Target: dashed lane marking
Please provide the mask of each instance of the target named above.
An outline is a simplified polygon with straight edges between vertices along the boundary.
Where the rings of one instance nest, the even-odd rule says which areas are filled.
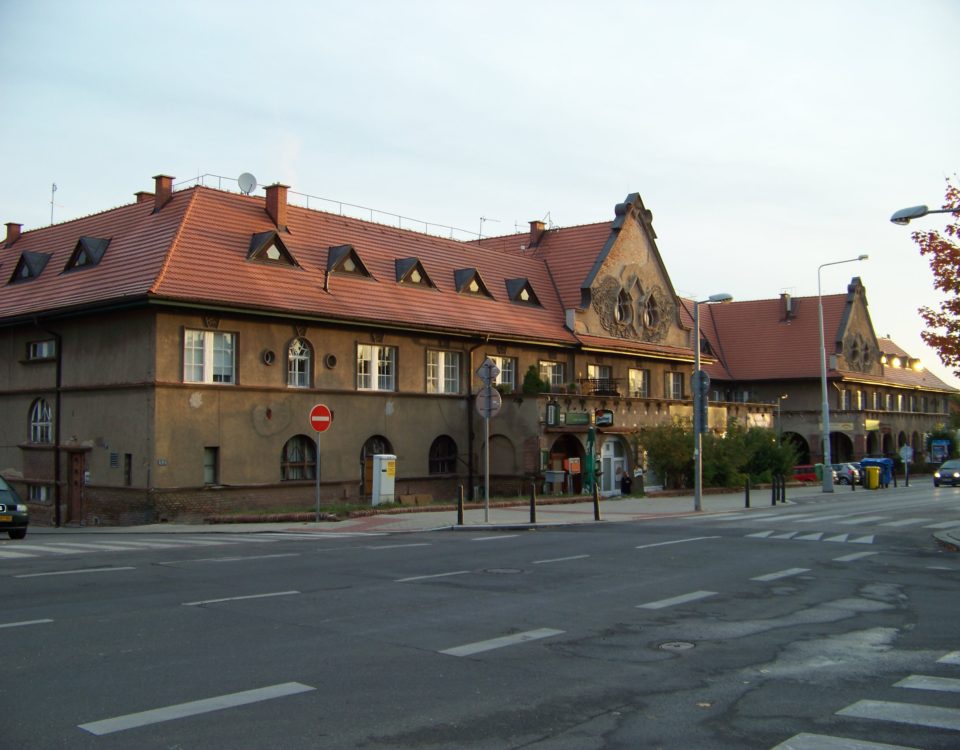
[[[752,581],[767,582],[794,576],[810,571],[810,569],[804,568],[791,568],[751,578]]]
[[[691,602],[717,595],[718,592],[710,591],[695,591],[689,593],[666,599],[650,602],[644,604],[638,605],[638,608],[656,610]]]
[[[461,657],[470,656],[475,654],[528,642],[556,636],[564,633],[565,631],[548,628],[540,628],[497,638],[463,645],[440,651],[441,654]]]

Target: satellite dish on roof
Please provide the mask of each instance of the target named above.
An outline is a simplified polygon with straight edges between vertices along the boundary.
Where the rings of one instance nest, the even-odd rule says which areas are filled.
[[[239,187],[241,192],[246,195],[250,195],[257,186],[257,181],[254,175],[245,171],[238,178]]]

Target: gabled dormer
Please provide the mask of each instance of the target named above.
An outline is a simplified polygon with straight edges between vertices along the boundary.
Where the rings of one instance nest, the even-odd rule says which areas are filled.
[[[353,275],[370,278],[370,274],[352,245],[341,245],[328,248],[327,272],[341,274]]]
[[[414,257],[395,260],[396,278],[397,283],[409,286],[415,286],[436,289],[435,285],[428,275],[419,259]]]
[[[455,269],[455,286],[458,293],[467,295],[484,296],[489,298],[493,298],[476,268]]]
[[[509,299],[514,302],[536,306],[542,306],[533,289],[529,281],[525,278],[519,278],[515,279],[507,279],[505,282]]]
[[[38,277],[42,272],[52,256],[50,253],[23,252],[8,283],[14,283],[26,281]]]
[[[252,261],[289,266],[298,267],[299,265],[293,256],[285,246],[276,229],[252,234],[247,259]]]
[[[110,242],[110,239],[99,238],[82,236],[79,240],[63,271],[68,271],[95,266],[100,262]]]

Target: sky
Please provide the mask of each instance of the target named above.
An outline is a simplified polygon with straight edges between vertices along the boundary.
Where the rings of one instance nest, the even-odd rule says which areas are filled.
[[[843,293],[854,275],[863,279],[873,324],[949,384],[960,384],[919,337],[924,325],[916,309],[939,301],[928,262],[919,255],[910,231],[942,229],[949,216],[929,216],[903,228],[888,221],[895,209],[920,204],[941,206],[947,182],[960,171],[960,99],[954,94],[960,61],[960,4],[954,0],[809,0],[803,3],[769,0],[489,1],[428,0],[331,2],[178,0],[155,3],[60,0],[0,0],[0,94],[4,105],[0,125],[0,222],[22,222],[25,231],[51,223],[63,221],[131,202],[136,191],[153,189],[153,174],[173,175],[178,183],[205,174],[204,184],[234,189],[240,173],[253,173],[259,184],[286,183],[294,193],[327,198],[408,217],[490,235],[524,231],[535,218],[559,227],[613,220],[615,205],[637,191],[652,214],[659,248],[677,293],[695,299],[726,291],[741,300],[818,294],[818,265],[868,254],[870,260],[822,268],[822,293]]]

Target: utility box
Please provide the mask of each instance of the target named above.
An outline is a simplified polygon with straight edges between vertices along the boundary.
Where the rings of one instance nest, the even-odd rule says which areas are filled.
[[[372,456],[373,461],[372,480],[372,505],[376,506],[382,503],[394,503],[395,497],[396,454],[376,454]]]

